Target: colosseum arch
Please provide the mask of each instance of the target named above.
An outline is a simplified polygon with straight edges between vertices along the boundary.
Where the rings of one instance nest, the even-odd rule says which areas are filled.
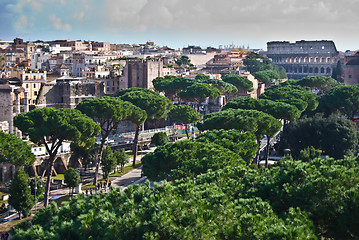
[[[325,73],[325,71],[324,67],[321,67],[320,72],[321,73]]]
[[[319,73],[319,71],[318,67],[315,67],[314,72],[315,73]]]
[[[304,63],[307,63],[308,62],[308,58],[306,57],[304,57]]]
[[[319,62],[319,58],[317,57],[316,56],[314,62],[318,63]]]
[[[302,63],[303,59],[301,56],[299,59],[299,63]]]
[[[309,60],[310,63],[313,63],[313,57],[310,57]]]
[[[313,73],[313,68],[310,67],[309,69],[309,73]]]
[[[320,62],[323,63],[325,62],[325,58],[323,57],[321,57]]]
[[[327,63],[331,63],[331,58],[329,57],[327,57],[326,61]]]
[[[331,73],[331,69],[328,67],[327,66],[326,73],[329,74]]]

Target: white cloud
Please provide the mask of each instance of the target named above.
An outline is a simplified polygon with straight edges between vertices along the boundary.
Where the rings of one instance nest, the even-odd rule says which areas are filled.
[[[83,19],[85,15],[84,11],[79,11],[81,12],[77,12],[74,14],[74,18],[78,20],[79,21],[83,20]]]
[[[24,29],[26,28],[28,24],[28,20],[26,16],[22,15],[19,20],[15,23],[16,28],[19,29]]]
[[[72,30],[72,28],[70,24],[62,24],[61,18],[56,17],[56,14],[51,14],[50,16],[49,14],[49,19],[52,23],[55,28],[59,30],[63,30],[70,31]]]
[[[32,5],[33,10],[38,11],[42,11],[43,7],[41,3],[35,0],[32,0],[31,3],[31,7]]]

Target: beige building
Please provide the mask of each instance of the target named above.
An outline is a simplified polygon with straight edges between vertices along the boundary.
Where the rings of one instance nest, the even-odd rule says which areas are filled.
[[[24,90],[28,94],[27,99],[27,104],[31,105],[35,105],[40,90],[43,83],[45,83],[47,78],[47,73],[46,71],[42,72],[41,71],[37,72],[27,71],[12,71],[11,73],[11,77],[19,79]],[[24,93],[20,93],[20,100],[24,105],[25,98]]]

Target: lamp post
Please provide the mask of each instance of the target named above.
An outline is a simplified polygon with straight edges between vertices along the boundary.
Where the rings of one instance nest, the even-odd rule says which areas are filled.
[[[37,181],[36,183],[37,178],[35,175],[35,184],[34,188],[35,198],[35,214],[37,211],[37,205],[36,207],[37,201],[37,192],[36,194],[37,186]]]

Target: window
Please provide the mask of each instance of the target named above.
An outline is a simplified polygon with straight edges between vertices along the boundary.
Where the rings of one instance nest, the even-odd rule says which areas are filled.
[[[26,88],[29,88],[29,84],[26,84]]]
[[[34,91],[34,95],[37,96],[38,94],[38,92],[36,91]]]
[[[33,87],[36,88],[36,84],[33,84]]]

